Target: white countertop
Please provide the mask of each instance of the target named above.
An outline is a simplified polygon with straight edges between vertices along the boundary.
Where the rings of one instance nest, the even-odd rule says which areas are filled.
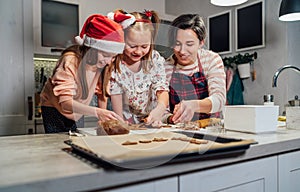
[[[1,168],[0,181],[0,191],[75,191],[101,189],[106,188],[124,185],[135,182],[141,182],[163,177],[167,177],[200,170],[264,157],[289,152],[289,151],[300,150],[300,130],[288,130],[281,127],[276,132],[259,134],[250,134],[228,131],[220,136],[255,140],[259,143],[251,146],[244,154],[237,157],[232,157],[201,161],[194,161],[169,165],[164,165],[153,168],[142,170],[131,170],[127,171],[107,170],[100,167],[96,167],[68,153],[64,150],[70,147],[63,142],[70,137],[66,134],[43,134],[15,136],[0,137],[0,149],[1,155],[0,164]],[[208,134],[219,134],[211,132]]]

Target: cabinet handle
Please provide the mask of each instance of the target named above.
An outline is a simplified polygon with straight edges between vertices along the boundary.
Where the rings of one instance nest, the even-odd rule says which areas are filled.
[[[28,96],[28,120],[32,120],[33,118],[33,100],[31,96]]]

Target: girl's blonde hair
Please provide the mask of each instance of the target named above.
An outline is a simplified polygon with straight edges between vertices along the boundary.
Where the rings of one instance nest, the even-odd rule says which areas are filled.
[[[150,49],[148,53],[141,59],[142,68],[145,73],[148,73],[150,69],[151,69],[153,65],[152,58],[152,52],[154,48],[154,43],[158,32],[158,28],[160,23],[160,20],[158,15],[156,11],[150,10],[146,10],[143,12],[133,12],[129,14],[131,14],[136,18],[136,22],[134,22],[131,26],[127,27],[124,31],[125,39],[128,34],[131,30],[138,31],[150,31],[151,33],[151,40]],[[119,66],[123,56],[119,54],[117,58],[114,62],[114,66],[113,64],[114,69],[120,73],[121,72]],[[127,13],[122,10],[118,10],[124,13]]]

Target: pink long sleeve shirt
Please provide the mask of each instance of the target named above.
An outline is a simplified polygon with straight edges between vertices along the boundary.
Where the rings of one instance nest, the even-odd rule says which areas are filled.
[[[82,117],[83,114],[80,114],[73,111],[69,111],[63,110],[61,104],[66,101],[71,100],[75,100],[85,105],[89,105],[92,99],[94,94],[101,94],[99,76],[100,78],[100,70],[93,71],[89,69],[88,64],[86,68],[86,73],[87,83],[89,90],[88,97],[85,99],[81,99],[82,92],[80,87],[79,78],[77,73],[79,64],[78,60],[74,53],[70,52],[71,53],[66,53],[60,63],[57,63],[58,67],[55,73],[46,83],[41,94],[41,105],[49,107],[55,107],[61,114],[70,119],[77,120]]]

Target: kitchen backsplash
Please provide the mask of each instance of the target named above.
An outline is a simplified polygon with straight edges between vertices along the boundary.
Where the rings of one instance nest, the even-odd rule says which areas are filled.
[[[46,81],[52,74],[53,70],[56,65],[57,59],[39,58],[34,58],[34,68],[35,86],[36,92],[40,92],[43,86]]]

